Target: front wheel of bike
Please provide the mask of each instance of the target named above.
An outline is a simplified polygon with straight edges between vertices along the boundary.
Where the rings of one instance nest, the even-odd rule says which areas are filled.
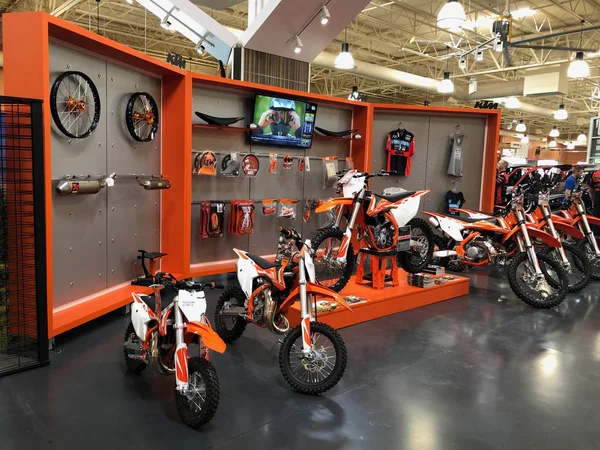
[[[411,228],[411,241],[415,241],[420,247],[416,249],[398,253],[397,260],[399,266],[409,273],[417,273],[422,271],[431,261],[434,249],[434,234],[429,225],[425,220],[418,218],[414,218],[407,223]]]
[[[143,353],[142,342],[137,335],[132,322],[130,321],[126,329],[124,340],[124,357],[126,365],[129,371],[130,372],[138,374],[145,370],[148,365],[146,361],[139,359]]]
[[[600,258],[596,257],[595,250],[592,244],[586,239],[582,244],[582,248],[589,262],[590,278],[594,280],[600,280]],[[596,238],[597,242],[600,239]]]
[[[312,351],[308,354],[303,353],[302,330],[300,325],[287,334],[282,344],[279,355],[279,362],[281,371],[285,379],[294,390],[301,393],[311,395],[317,395],[327,391],[336,385],[342,377],[345,371],[347,363],[347,350],[343,340],[336,330],[325,324],[317,322],[310,322],[310,335]]]
[[[566,273],[559,263],[548,256],[543,254],[536,255],[542,272],[541,276],[536,275],[535,269],[526,252],[522,252],[512,259],[508,267],[508,281],[514,293],[524,302],[536,308],[551,308],[560,304],[566,296],[568,283]]]
[[[563,243],[562,245],[570,266],[568,270],[565,269],[567,275],[568,285],[567,289],[569,293],[579,292],[589,284],[590,276],[589,262],[583,251],[571,244]],[[550,257],[562,266],[562,259],[558,248],[547,247],[541,251],[541,253]]]
[[[215,368],[208,360],[198,357],[188,359],[188,388],[186,392],[175,390],[175,401],[177,409],[182,421],[188,426],[194,428],[198,428],[209,422],[213,417],[216,412],[218,406],[220,393],[218,377]]]
[[[336,292],[340,292],[347,284],[354,270],[355,260],[352,244],[350,243],[344,260],[338,260],[337,258],[344,235],[343,231],[336,227],[330,227],[319,232],[312,241],[312,247],[315,255],[314,260],[316,280],[319,284],[328,288]]]

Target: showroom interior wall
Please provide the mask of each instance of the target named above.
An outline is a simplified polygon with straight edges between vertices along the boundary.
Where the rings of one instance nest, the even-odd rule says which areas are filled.
[[[385,155],[381,139],[402,120],[410,131],[410,121],[425,116],[416,138],[415,175],[420,173],[416,166],[432,163],[432,174],[442,173],[445,156],[437,150],[455,125],[461,123],[470,153],[479,146],[481,159],[473,163],[480,177],[472,182],[481,185],[481,205],[484,209],[492,206],[497,146],[499,141],[500,111],[428,107],[408,105],[375,105],[187,72],[42,12],[5,14],[3,22],[6,94],[44,99],[46,159],[46,203],[52,206],[47,212],[49,335],[54,336],[130,302],[133,287],[127,282],[140,271],[134,264],[137,248],[166,252],[161,268],[181,277],[223,273],[234,269],[234,245],[267,256],[275,252],[277,219],[264,215],[256,203],[254,235],[247,237],[198,238],[195,227],[198,221],[198,200],[260,199],[285,197],[299,199],[296,221],[286,222],[300,229],[306,237],[312,237],[322,218],[305,224],[301,220],[304,200],[311,197],[326,198],[335,194],[332,190],[323,190],[322,156],[351,156],[358,170],[380,170]],[[335,130],[355,128],[363,138],[358,140],[315,137],[312,150],[298,151],[250,146],[247,138],[252,99],[257,92],[318,103],[317,124]],[[99,89],[104,82],[102,114],[99,128],[81,142],[59,141],[52,124],[48,102],[51,83],[57,72],[78,69],[90,75]],[[159,192],[145,190],[124,177],[96,195],[59,197],[54,191],[53,180],[67,174],[105,175],[112,170],[120,174],[155,173],[159,170],[171,183],[171,188]],[[160,105],[160,135],[147,146],[135,148],[123,132],[125,120],[122,100],[137,89],[150,91]],[[231,152],[258,153],[261,166],[257,178],[232,178],[192,176],[194,152],[210,149],[219,155]],[[194,111],[221,116],[239,115],[247,119],[224,130],[201,125],[194,117]],[[297,158],[286,174],[281,165],[284,153],[310,157],[311,172],[299,172]],[[439,193],[448,186],[430,176],[418,182]],[[279,153],[278,175],[268,174],[268,153]],[[113,250],[105,246],[113,237],[124,244]],[[415,189],[410,178],[397,184],[408,188]],[[439,205],[425,203],[425,209],[439,210]],[[373,184],[374,192],[385,185]]]

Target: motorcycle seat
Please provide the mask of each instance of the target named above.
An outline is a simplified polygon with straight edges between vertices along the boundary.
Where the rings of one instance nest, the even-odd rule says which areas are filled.
[[[271,262],[257,255],[247,253],[246,256],[256,263],[261,268],[266,270],[275,267],[280,267],[280,265]]]
[[[388,195],[384,194],[374,194],[376,197],[385,199],[386,200],[393,203],[402,199],[412,196],[416,192],[414,191],[405,191],[407,192],[403,192],[396,194],[392,194]]]
[[[497,222],[495,217],[487,218],[472,218],[461,216],[455,216],[448,214],[442,214],[446,217],[458,220],[467,223],[474,223],[484,221],[492,223],[493,223]]]
[[[173,300],[178,293],[173,287],[169,286],[170,287],[166,287],[160,291],[161,295],[161,305],[162,309],[168,306]],[[156,298],[154,293],[149,295],[141,295],[141,298],[148,307],[154,312],[156,307]]]

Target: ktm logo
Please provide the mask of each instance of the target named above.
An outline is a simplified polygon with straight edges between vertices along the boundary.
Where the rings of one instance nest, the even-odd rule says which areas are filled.
[[[483,109],[498,109],[498,103],[487,100],[480,100],[482,101],[477,101],[474,106],[474,108]]]
[[[166,60],[167,62],[175,66],[185,69],[186,65],[186,60],[184,59],[182,55],[175,53],[171,52],[167,54]]]

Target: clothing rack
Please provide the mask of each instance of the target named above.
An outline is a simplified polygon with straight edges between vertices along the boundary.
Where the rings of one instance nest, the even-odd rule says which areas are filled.
[[[196,154],[201,153],[205,151],[211,151],[216,155],[233,153],[237,153],[244,156],[250,154],[254,155],[258,157],[270,157],[270,153],[257,153],[236,151],[228,152],[209,150],[208,149],[204,150],[198,150],[192,149],[192,153]],[[285,155],[292,154],[294,158],[301,157],[312,160],[323,160],[324,157],[320,156],[308,156],[298,155],[290,153],[284,153],[276,153],[278,158],[284,159]],[[345,160],[346,157],[340,157],[333,155],[339,159]]]

